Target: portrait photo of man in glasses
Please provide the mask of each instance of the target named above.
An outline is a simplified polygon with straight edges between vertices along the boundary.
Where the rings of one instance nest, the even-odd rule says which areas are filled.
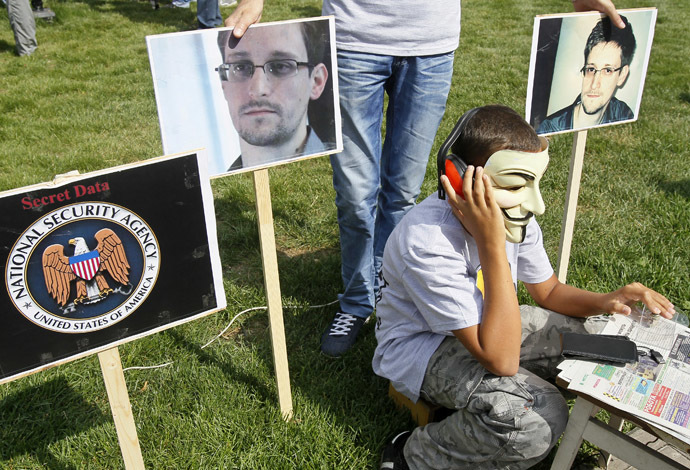
[[[636,47],[636,43],[632,28],[626,17],[621,15],[626,26],[623,30],[613,26],[609,18],[602,18],[596,25],[590,34],[584,49],[584,65],[581,70],[582,76],[582,84],[581,93],[572,104],[547,117],[539,126],[538,133],[551,133],[576,128],[590,127],[602,124],[633,119],[634,114],[626,103],[615,98],[616,91],[625,84],[629,74],[629,69]]]
[[[341,151],[343,145],[338,91],[334,18],[330,16],[254,24],[238,40],[230,28],[178,32],[146,36],[164,153],[173,154],[204,148],[210,177],[257,170]]]
[[[610,19],[597,14],[566,15],[556,18],[542,18],[536,30],[539,42],[534,44],[527,103],[527,119],[541,135],[586,129],[616,123],[633,121],[637,118],[656,15],[656,9],[639,9],[619,12],[626,27],[620,28],[611,23]]]
[[[219,78],[233,125],[240,139],[240,155],[230,164],[228,171],[302,155],[324,153],[336,147],[319,136],[312,121],[321,119],[326,116],[309,116],[309,107],[323,95],[330,74],[324,62],[324,35],[317,24],[310,22],[294,22],[266,27],[256,26],[249,28],[241,39],[237,40],[229,29],[218,33],[218,45],[223,62],[215,68]]]

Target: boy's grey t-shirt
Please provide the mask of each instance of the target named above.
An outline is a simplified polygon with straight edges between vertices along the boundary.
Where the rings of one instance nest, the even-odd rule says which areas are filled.
[[[423,56],[447,53],[456,50],[459,44],[460,24],[460,0],[438,0],[423,2],[416,0],[377,1],[369,0],[323,0],[322,15],[335,15],[336,43],[338,49],[373,54],[393,56]]]
[[[384,251],[380,298],[376,308],[377,323],[376,334],[378,345],[372,362],[375,373],[392,381],[396,389],[414,401],[418,399],[428,361],[445,337],[452,336],[452,330],[466,328],[480,323],[483,309],[483,282],[476,243],[452,213],[447,201],[438,199],[437,194],[432,194],[408,213],[390,235]],[[525,239],[521,244],[506,243],[506,251],[515,288],[518,280],[529,283],[544,282],[554,273],[543,246],[541,229],[533,218],[527,226]]]

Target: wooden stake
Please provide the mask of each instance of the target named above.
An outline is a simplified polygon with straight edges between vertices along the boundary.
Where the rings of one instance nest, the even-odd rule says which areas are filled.
[[[118,348],[114,347],[98,354],[107,393],[117,432],[118,438],[126,470],[132,470],[145,469],[127,390]]]
[[[567,187],[565,213],[564,211],[558,256],[557,275],[559,281],[565,283],[566,281],[576,213],[586,142],[587,130],[576,132],[573,137],[573,143],[569,173],[569,178]]]
[[[275,372],[277,381],[279,404],[284,420],[290,420],[293,412],[283,317],[273,221],[268,172],[267,168],[253,172],[262,260],[269,318]]]

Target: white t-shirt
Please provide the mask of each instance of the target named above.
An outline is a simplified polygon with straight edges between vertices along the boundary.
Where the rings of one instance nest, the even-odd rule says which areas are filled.
[[[458,48],[460,29],[460,0],[438,0],[423,2],[416,0],[379,1],[367,0],[323,0],[322,15],[335,15],[337,49],[383,55],[407,57],[441,54],[453,51]]]
[[[384,251],[380,299],[376,308],[377,323],[376,334],[378,343],[373,360],[374,373],[392,381],[396,389],[414,401],[418,399],[428,361],[445,337],[453,335],[451,331],[479,324],[482,320],[483,296],[477,282],[481,280],[481,268],[476,243],[452,213],[447,201],[439,199],[434,193],[408,212],[390,235]],[[521,244],[506,243],[506,251],[515,288],[518,280],[529,283],[544,282],[554,273],[543,246],[541,229],[533,218],[527,226],[525,239]]]

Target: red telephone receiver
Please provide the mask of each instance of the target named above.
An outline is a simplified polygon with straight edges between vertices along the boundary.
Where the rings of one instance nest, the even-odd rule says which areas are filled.
[[[463,185],[463,179],[467,166],[464,161],[463,161],[454,154],[450,154],[446,157],[445,164],[445,174],[456,193],[464,200],[465,197],[462,191]]]
[[[473,108],[462,115],[447,138],[441,146],[437,156],[438,188],[438,195],[440,199],[445,199],[445,192],[440,182],[440,177],[444,174],[448,177],[449,181],[456,192],[464,199],[462,190],[464,173],[467,169],[467,165],[460,156],[456,155],[451,152],[451,147],[462,134],[467,124],[480,108]]]

